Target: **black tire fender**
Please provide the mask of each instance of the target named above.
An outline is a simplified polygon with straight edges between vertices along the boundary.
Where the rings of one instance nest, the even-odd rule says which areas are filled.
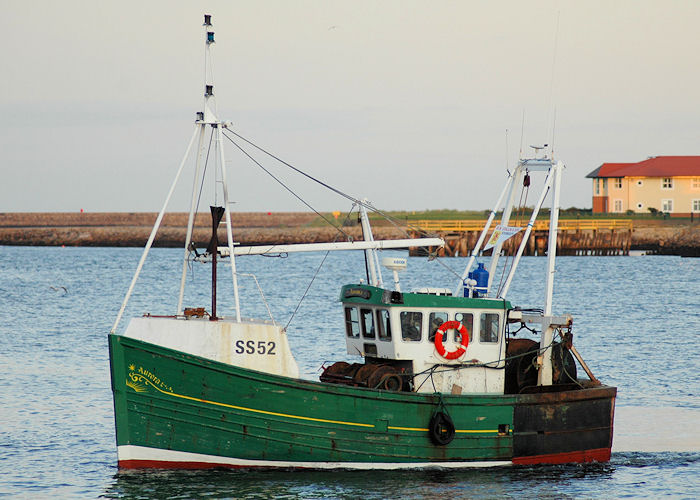
[[[455,433],[455,427],[453,421],[447,413],[441,411],[437,411],[432,415],[429,425],[429,435],[431,440],[434,444],[443,446],[449,444],[454,439]]]

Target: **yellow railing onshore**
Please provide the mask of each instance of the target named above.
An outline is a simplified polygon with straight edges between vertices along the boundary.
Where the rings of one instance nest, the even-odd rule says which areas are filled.
[[[559,230],[631,230],[633,227],[633,222],[628,219],[575,219],[565,220],[559,219]],[[484,226],[487,220],[416,220],[408,223],[412,226],[428,231],[452,231],[456,232],[465,231],[480,231]],[[549,219],[545,220],[537,220],[534,225],[533,230],[547,230],[549,227]],[[516,224],[512,219],[509,225],[524,227],[527,225],[528,219]],[[492,229],[499,223],[495,220],[492,224]]]

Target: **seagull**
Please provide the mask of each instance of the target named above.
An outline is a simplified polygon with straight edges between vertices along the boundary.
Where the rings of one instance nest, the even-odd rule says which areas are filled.
[[[51,289],[54,291],[58,291],[61,289],[67,294],[68,292],[66,287],[64,286],[57,286],[59,287],[50,286],[50,290]]]

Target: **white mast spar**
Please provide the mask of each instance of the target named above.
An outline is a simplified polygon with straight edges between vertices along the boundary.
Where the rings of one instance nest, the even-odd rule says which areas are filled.
[[[241,322],[239,294],[235,260],[233,256],[233,239],[225,160],[222,130],[229,124],[218,119],[216,101],[214,94],[212,56],[211,52],[212,46],[215,42],[213,28],[210,15],[205,14],[203,27],[205,35],[205,87],[203,107],[204,112],[198,113],[197,123],[200,128],[200,145],[198,152],[187,231],[178,305],[177,314],[182,314],[184,290],[193,224],[196,201],[199,171],[204,151],[202,146],[203,142],[204,131],[207,125],[211,127],[214,134],[219,155],[219,165],[224,202],[224,214],[228,247],[231,257],[231,267],[236,321]]]
[[[379,287],[383,286],[383,281],[376,248],[367,248],[365,253],[369,269],[370,279],[370,284]],[[363,233],[365,241],[373,242],[374,240],[366,208],[368,200],[364,198],[359,206],[359,211]]]

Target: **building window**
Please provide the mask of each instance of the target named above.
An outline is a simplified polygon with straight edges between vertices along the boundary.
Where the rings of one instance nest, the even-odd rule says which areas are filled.
[[[692,178],[691,181],[691,188],[695,190],[700,189],[700,178]]]
[[[643,185],[643,181],[641,180],[637,180],[637,186],[641,186]]]
[[[662,189],[673,189],[673,179],[671,178],[662,178]]]
[[[643,205],[642,203],[638,203],[637,205],[637,209],[641,209],[639,210],[643,209]]]
[[[619,178],[615,178],[614,183],[614,187],[617,189],[622,189],[622,179],[621,177]]]
[[[600,180],[601,179],[597,178],[595,180],[594,191],[595,189],[595,195],[600,195]]]
[[[615,212],[619,213],[623,211],[623,203],[621,199],[615,199],[614,202],[614,212]]]
[[[698,213],[699,211],[700,213],[700,199],[694,199],[696,200],[692,200],[692,212]]]
[[[666,199],[662,200],[662,211],[668,213],[674,212],[673,211],[673,200],[671,199]]]

